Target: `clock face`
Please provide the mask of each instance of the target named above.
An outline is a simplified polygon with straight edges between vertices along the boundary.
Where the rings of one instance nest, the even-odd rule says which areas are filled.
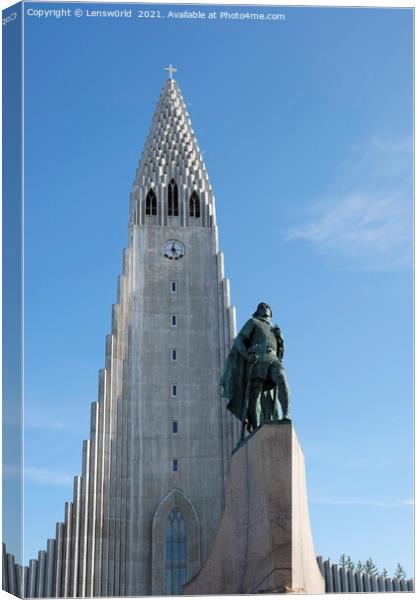
[[[165,242],[164,245],[164,256],[170,259],[175,260],[182,258],[185,253],[185,249],[184,245],[180,242],[176,240],[172,239]]]

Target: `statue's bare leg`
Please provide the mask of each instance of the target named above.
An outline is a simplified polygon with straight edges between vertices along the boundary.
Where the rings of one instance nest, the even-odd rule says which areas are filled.
[[[280,403],[282,410],[283,419],[290,419],[290,393],[288,385],[285,371],[281,364],[275,364],[270,367],[269,376],[272,381],[277,385],[277,391],[278,399]]]

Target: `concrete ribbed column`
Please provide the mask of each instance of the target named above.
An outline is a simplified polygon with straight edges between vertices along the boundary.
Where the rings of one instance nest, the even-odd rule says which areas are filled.
[[[7,556],[7,569],[8,589],[9,593],[16,596],[17,590],[17,586],[15,568],[15,561],[14,556],[8,553]]]
[[[125,486],[125,491],[121,490],[120,499],[120,517],[121,521],[120,540],[120,561],[119,592],[121,596],[126,595],[126,558],[127,536],[127,504],[123,494],[127,494],[127,489]],[[128,475],[127,470],[129,458],[127,454],[128,432],[127,424],[128,418],[128,410],[127,403],[121,403],[122,419],[122,428],[121,432],[122,444],[121,465],[122,477],[122,484],[128,482]]]
[[[46,557],[46,551],[39,551],[38,556],[37,582],[36,585],[36,597],[40,598],[45,597],[45,579]]]
[[[219,365],[220,373],[223,373],[226,357],[226,339],[225,335],[226,329],[226,319],[227,315],[224,309],[223,300],[223,284],[222,284],[224,268],[223,261],[223,254],[219,252],[216,255],[216,267],[217,293],[217,298],[218,308],[217,312],[218,318],[218,343]],[[226,490],[228,475],[230,455],[232,448],[232,433],[229,424],[230,422],[225,400],[220,393],[219,412],[219,416],[222,432],[221,437],[223,461],[223,481],[224,491]]]
[[[101,583],[100,596],[108,596],[108,590],[107,584],[108,578],[108,562],[109,540],[109,488],[110,466],[110,446],[111,442],[110,427],[111,410],[110,405],[112,400],[111,395],[111,382],[113,336],[109,335],[106,338],[105,362],[106,368],[104,371],[104,423],[103,442],[102,446],[103,450],[103,471],[102,480],[104,485],[102,499],[102,550],[100,559],[101,561]]]
[[[70,593],[71,569],[71,550],[72,528],[72,522],[73,504],[68,502],[65,505],[64,541],[63,546],[63,557],[62,576],[61,597],[68,597]]]
[[[17,590],[16,594],[19,598],[23,598],[24,596],[24,583],[23,568],[21,565],[15,564],[16,589]]]
[[[349,588],[349,592],[353,593],[357,591],[356,588],[356,583],[354,570],[350,570],[347,572],[348,578]]]
[[[79,571],[78,573],[79,561],[80,537],[80,521],[81,499],[81,477],[77,475],[74,479],[73,510],[72,521],[72,531],[71,558],[70,562],[71,570],[70,586],[69,595],[72,597],[77,597]]]
[[[116,433],[114,438],[115,442],[114,451],[115,459],[113,473],[113,479],[115,482],[113,497],[113,515],[114,527],[113,560],[114,564],[113,575],[113,595],[120,596],[119,585],[120,559],[121,521],[120,515],[121,509],[121,490],[122,468],[121,458],[122,444],[121,427],[122,429],[121,401],[116,406]],[[119,364],[117,369],[119,372]]]
[[[397,592],[401,591],[400,582],[401,581],[395,578],[392,581],[393,591]]]
[[[409,579],[407,582],[407,591],[414,591],[414,584],[413,579]]]
[[[45,581],[45,588],[44,595],[47,597],[52,597],[53,593],[53,575],[54,569],[55,547],[55,539],[48,539],[47,542],[46,568]]]
[[[114,564],[113,575],[114,582],[113,587],[113,595],[121,596],[119,588],[120,573],[121,529],[121,509],[122,479],[123,465],[121,460],[122,450],[122,417],[121,410],[123,347],[124,343],[123,334],[124,329],[125,303],[125,292],[127,281],[127,277],[125,273],[121,280],[118,298],[118,307],[119,305],[117,328],[116,361],[115,396],[118,400],[115,404],[115,418],[116,428],[114,438],[114,446],[112,470],[113,475],[112,478],[115,482],[113,493],[113,515],[114,527],[113,560]],[[124,258],[123,267],[126,274],[126,253],[124,253]]]
[[[121,414],[121,425],[118,434],[121,440],[120,449],[120,468],[119,511],[120,526],[119,527],[119,594],[124,596],[125,592],[126,563],[127,525],[127,519],[126,504],[127,492],[126,485],[128,480],[127,471],[129,458],[127,452],[127,440],[128,436],[127,419],[127,415],[128,409],[126,401],[120,401],[119,410]],[[125,254],[125,274],[123,294],[121,301],[123,310],[122,315],[122,330],[124,334],[121,340],[121,372],[120,376],[121,380],[120,389],[121,398],[127,398],[129,391],[127,384],[127,379],[124,375],[123,366],[129,351],[128,347],[129,341],[129,325],[132,306],[131,296],[132,282],[132,250],[127,250]]]
[[[8,591],[9,587],[8,578],[7,557],[7,555],[6,546],[4,542],[2,545],[2,589],[6,591]]]
[[[35,559],[31,559],[29,562],[29,573],[28,580],[27,593],[29,598],[36,598],[36,585],[37,579],[38,561]]]
[[[347,572],[346,568],[340,567],[339,571],[341,584],[341,591],[344,593],[348,593],[349,591]]]
[[[326,560],[324,564],[325,572],[325,578],[326,592],[330,593],[334,591],[333,580],[330,562],[329,560]]]
[[[89,490],[90,464],[90,440],[85,440],[83,443],[83,459],[82,468],[81,491],[80,522],[80,548],[79,555],[78,578],[78,597],[85,597],[86,593],[87,561],[88,532]]]
[[[95,540],[95,552],[93,556],[94,562],[94,569],[93,596],[101,596],[101,580],[102,558],[103,522],[102,523],[103,511],[104,480],[103,476],[104,470],[104,460],[105,430],[104,421],[105,417],[106,389],[106,375],[104,370],[101,370],[99,379],[98,400],[98,441],[97,474],[96,516],[93,522],[95,530],[94,532]]]
[[[22,574],[23,588],[23,595],[25,598],[28,597],[29,585],[29,567],[24,565]]]
[[[111,369],[109,403],[110,417],[109,440],[109,465],[110,481],[109,485],[110,489],[108,508],[108,545],[108,568],[106,576],[106,591],[105,595],[114,596],[114,572],[115,550],[115,500],[116,478],[114,475],[116,471],[116,440],[113,434],[116,423],[116,408],[115,404],[117,380],[117,361],[118,341],[117,337],[118,331],[118,320],[119,308],[118,304],[113,304],[112,322],[113,342],[111,360]]]
[[[57,598],[61,596],[61,583],[62,575],[63,557],[64,535],[64,523],[56,523],[56,547],[54,563],[53,582],[53,589],[52,596]]]
[[[378,584],[379,592],[385,592],[386,590],[385,584],[385,580],[383,576],[379,576],[381,577],[378,577]]]
[[[99,404],[95,401],[91,406],[91,429],[90,433],[91,445],[89,471],[89,488],[88,492],[89,498],[88,513],[87,522],[88,526],[87,535],[87,553],[86,596],[91,597],[94,595],[94,582],[95,552],[96,540],[95,533],[96,511],[97,475],[98,441],[99,435],[98,426],[99,428]]]
[[[363,590],[365,592],[371,592],[370,577],[370,576],[365,573],[362,574]]]
[[[342,591],[341,587],[341,583],[339,573],[338,565],[334,564],[332,566],[333,583],[334,587],[334,592],[339,593]]]
[[[109,550],[110,540],[109,529],[110,523],[109,518],[110,512],[110,464],[111,442],[111,434],[110,429],[111,425],[112,403],[112,390],[113,350],[115,341],[113,335],[108,335],[106,341],[106,364],[105,405],[104,428],[104,442],[103,446],[104,456],[104,463],[103,480],[104,484],[102,525],[103,529],[102,534],[103,537],[101,559],[102,563],[101,570],[101,596],[108,596],[108,589]]]
[[[111,415],[111,422],[113,426],[111,433],[111,466],[110,515],[109,550],[108,589],[108,595],[119,595],[118,583],[119,579],[119,561],[120,527],[119,515],[120,505],[122,464],[120,460],[121,456],[121,420],[120,401],[122,392],[123,338],[124,329],[123,324],[124,308],[122,300],[124,295],[124,286],[127,278],[123,275],[120,279],[120,291],[118,295],[118,302],[115,306],[115,311],[113,317],[113,331],[115,339],[112,358],[112,371],[111,394],[112,398]]]

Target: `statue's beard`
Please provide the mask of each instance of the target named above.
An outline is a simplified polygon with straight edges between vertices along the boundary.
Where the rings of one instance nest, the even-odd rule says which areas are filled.
[[[258,318],[265,321],[269,323],[271,322],[271,316],[266,314],[260,314],[256,316]]]

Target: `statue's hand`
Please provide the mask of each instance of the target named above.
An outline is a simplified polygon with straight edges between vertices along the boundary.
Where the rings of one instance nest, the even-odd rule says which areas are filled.
[[[254,353],[249,353],[248,356],[248,360],[251,365],[255,364],[256,363],[258,359],[258,355]]]

